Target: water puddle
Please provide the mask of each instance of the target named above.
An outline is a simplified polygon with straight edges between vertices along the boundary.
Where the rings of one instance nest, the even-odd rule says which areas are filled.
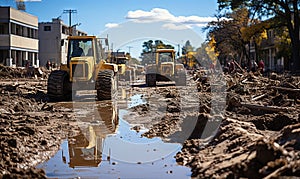
[[[127,109],[118,109],[117,104],[102,102],[79,102],[71,104],[64,104],[64,106],[73,106],[73,110],[78,114],[78,124],[80,127],[80,131],[78,135],[69,138],[61,144],[61,149],[48,161],[37,166],[44,169],[48,178],[190,178],[191,173],[190,168],[178,165],[174,157],[181,148],[181,144],[177,143],[166,143],[159,138],[147,138],[140,135],[147,130],[143,129],[138,132],[132,129],[133,125],[124,120],[123,116],[127,114]],[[144,103],[140,95],[135,95],[130,98],[127,105],[129,108]]]

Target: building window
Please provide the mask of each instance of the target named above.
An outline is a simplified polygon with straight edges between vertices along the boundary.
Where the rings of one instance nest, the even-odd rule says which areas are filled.
[[[20,25],[16,25],[16,35],[20,35],[21,34]]]
[[[51,31],[51,26],[44,26],[44,31]]]
[[[10,32],[11,34],[15,34],[15,24],[14,23],[10,23],[10,28],[11,28]]]
[[[30,34],[31,29],[29,28],[27,28],[27,37],[30,38],[31,37]]]
[[[38,39],[38,30],[34,29],[34,38],[37,39]]]
[[[66,27],[62,26],[62,34],[66,34]]]
[[[23,27],[23,37],[28,37],[27,34],[28,36],[28,31],[27,33],[28,29],[27,27]]]
[[[13,60],[12,59],[12,64],[14,64],[15,66],[17,59],[17,51],[16,50],[12,50],[11,53],[11,57]]]
[[[39,63],[38,60],[39,62],[38,57],[38,53],[33,53],[34,64],[38,66],[39,66]]]
[[[0,23],[0,34],[8,34],[8,30],[9,32],[8,27],[8,23]]]
[[[34,39],[38,39],[38,34],[37,36],[38,31],[35,29],[28,27],[22,26],[17,24],[11,23],[11,34],[12,34],[24,37],[32,38]],[[1,22],[0,24],[0,35],[1,33]],[[8,32],[8,27],[7,30]]]
[[[9,51],[7,50],[0,50],[0,64],[5,64],[6,63],[6,59],[9,58],[8,54],[9,56]]]
[[[34,38],[34,29],[31,29],[31,30],[30,34],[31,32],[30,37],[33,38]]]

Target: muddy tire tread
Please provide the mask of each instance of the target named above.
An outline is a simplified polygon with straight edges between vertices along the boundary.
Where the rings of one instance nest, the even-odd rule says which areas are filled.
[[[114,89],[115,76],[113,71],[111,70],[100,70],[97,77],[96,83],[97,99],[100,100],[109,100],[113,99],[116,93],[116,89]]]
[[[50,73],[48,80],[47,90],[47,94],[49,98],[50,101],[56,101],[69,100],[70,97],[72,93],[71,94],[71,89],[69,89],[69,84],[66,83],[70,83],[68,79],[69,76],[67,72],[65,71],[59,70],[55,70]]]

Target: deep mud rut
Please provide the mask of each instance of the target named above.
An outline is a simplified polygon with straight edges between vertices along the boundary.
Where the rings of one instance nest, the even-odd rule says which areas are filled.
[[[129,108],[124,120],[133,125],[131,130],[140,131],[146,131],[141,135],[148,138],[159,137],[166,142],[183,144],[183,148],[174,157],[179,164],[191,167],[192,177],[201,178],[278,178],[279,176],[300,177],[300,117],[299,94],[300,82],[299,77],[274,75],[266,78],[251,74],[225,75],[226,83],[224,91],[226,101],[216,100],[211,94],[212,86],[208,80],[202,78],[195,71],[191,76],[188,86],[184,87],[166,86],[168,87],[142,88],[134,87],[130,88],[131,95],[138,95],[146,102]],[[77,135],[79,130],[72,110],[52,104],[47,103],[46,86],[46,80],[39,79],[17,78],[10,76],[1,79],[0,88],[0,122],[1,146],[0,178],[46,178],[44,171],[34,168],[38,164],[44,162],[56,153],[63,139]],[[226,104],[216,109],[212,104]]]

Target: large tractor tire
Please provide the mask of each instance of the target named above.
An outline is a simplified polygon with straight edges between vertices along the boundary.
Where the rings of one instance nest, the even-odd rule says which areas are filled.
[[[149,87],[155,87],[156,85],[156,74],[154,73],[149,73],[151,74],[146,74],[146,85]]]
[[[65,71],[60,70],[56,70],[51,72],[48,79],[47,92],[48,96],[50,101],[58,101],[71,100],[72,96],[72,86],[70,81],[69,80],[69,74]]]
[[[100,100],[109,100],[113,99],[116,95],[117,89],[117,82],[116,77],[113,71],[111,70],[100,70],[97,77],[96,83],[97,99]]]
[[[176,86],[186,86],[187,83],[185,82],[187,81],[186,77],[186,73],[182,72],[178,74],[178,77],[175,82]]]

